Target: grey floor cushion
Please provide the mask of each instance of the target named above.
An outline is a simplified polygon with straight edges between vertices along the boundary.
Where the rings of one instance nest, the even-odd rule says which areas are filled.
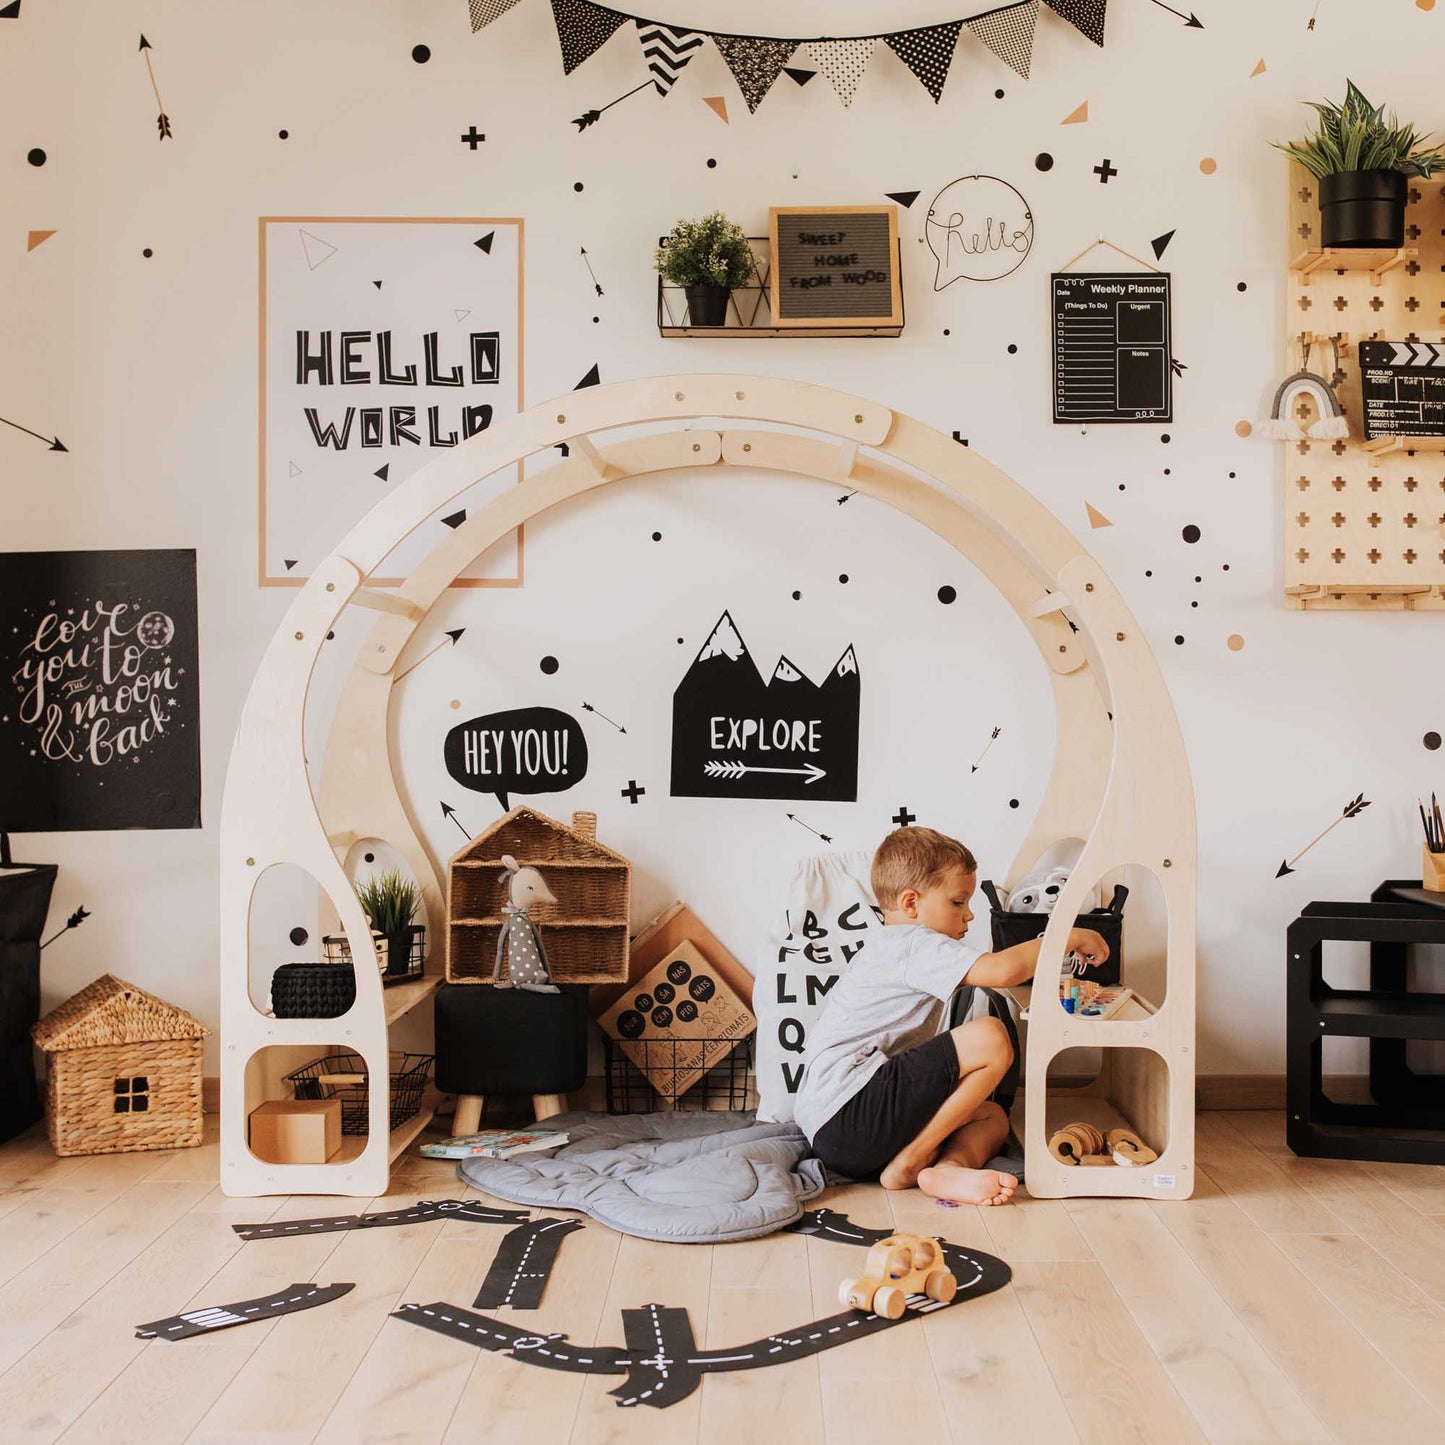
[[[549,1118],[547,1126],[569,1131],[570,1143],[554,1151],[520,1155],[507,1160],[472,1158],[459,1163],[459,1173],[466,1182],[499,1199],[537,1207],[579,1210],[622,1233],[666,1242],[713,1243],[752,1238],[776,1231],[802,1216],[804,1203],[824,1190],[824,1174],[801,1131],[792,1123],[761,1123],[753,1113],[681,1111],[614,1116],[578,1112]]]

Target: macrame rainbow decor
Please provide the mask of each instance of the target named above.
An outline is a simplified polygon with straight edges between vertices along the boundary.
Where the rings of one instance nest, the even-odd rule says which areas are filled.
[[[1275,393],[1270,416],[1260,427],[1261,435],[1280,440],[1331,439],[1348,437],[1349,427],[1342,406],[1334,390],[1324,378],[1308,369],[1309,349],[1305,347],[1303,368],[1284,379]],[[1305,431],[1295,418],[1293,409],[1296,398],[1306,395],[1313,401],[1318,418]]]

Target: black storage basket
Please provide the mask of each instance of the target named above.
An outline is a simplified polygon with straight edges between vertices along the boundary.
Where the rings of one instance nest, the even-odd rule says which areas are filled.
[[[1093,929],[1102,936],[1109,948],[1109,958],[1102,967],[1088,969],[1082,978],[1101,985],[1119,984],[1122,973],[1123,910],[1130,890],[1119,884],[1114,890],[1109,906],[1077,915],[1076,927]],[[991,946],[995,952],[1041,936],[1048,925],[1051,915],[1046,913],[1012,913],[1002,908],[995,886],[990,880],[984,880],[981,886],[990,902]]]
[[[346,1135],[368,1134],[369,1117],[368,1079],[363,1059],[357,1054],[340,1054],[322,1057],[284,1076],[293,1085],[293,1097],[299,1100],[340,1099],[342,1111],[342,1133]],[[392,1051],[389,1056],[389,1126],[392,1131],[419,1112],[435,1056]],[[343,1080],[346,1075],[355,1075],[355,1083]]]
[[[356,986],[354,969],[352,963],[294,962],[278,967],[273,975],[271,986],[272,1013],[277,1018],[335,1018],[347,1012],[355,1002]]]

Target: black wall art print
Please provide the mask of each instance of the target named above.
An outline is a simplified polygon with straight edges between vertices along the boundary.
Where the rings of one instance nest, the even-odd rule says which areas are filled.
[[[0,553],[0,821],[0,830],[19,832],[201,827],[195,551],[180,549]]]
[[[1172,420],[1171,298],[1169,273],[1052,274],[1054,423],[1122,423]]]
[[[495,795],[504,812],[509,809],[511,792],[530,794],[565,791],[580,782],[588,771],[588,749],[586,737],[577,721],[562,711],[547,707],[532,707],[496,712],[469,720],[448,730],[444,743],[444,763],[451,778],[471,790]]]
[[[764,680],[729,615],[725,611],[674,693],[671,786],[673,796],[854,801],[857,794],[860,688],[858,663],[850,644],[821,684],[814,683],[785,657],[780,657],[770,679]]]

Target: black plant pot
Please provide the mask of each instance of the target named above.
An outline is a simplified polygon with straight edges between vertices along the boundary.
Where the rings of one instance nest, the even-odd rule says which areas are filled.
[[[1406,176],[1400,171],[1375,169],[1336,173],[1321,178],[1319,188],[1321,219],[1321,245],[1326,248],[1400,248],[1404,241],[1404,217],[1408,186]]]
[[[707,283],[688,285],[685,289],[690,326],[725,326],[730,291],[728,287]]]

